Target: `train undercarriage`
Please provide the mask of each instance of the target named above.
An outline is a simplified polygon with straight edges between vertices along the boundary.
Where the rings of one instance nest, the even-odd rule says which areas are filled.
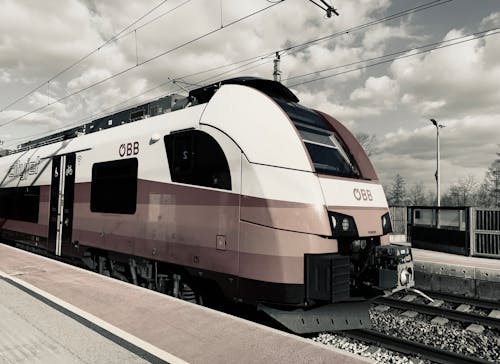
[[[211,272],[83,246],[78,247],[79,253],[71,258],[63,257],[62,259],[100,274],[162,293],[193,303],[220,310],[227,310],[230,305],[256,309],[276,322],[276,326],[298,334],[366,328],[370,327],[369,307],[373,298],[383,294],[409,288],[414,285],[411,251],[408,247],[389,245],[380,245],[376,239],[369,240],[349,240],[339,241],[339,253],[331,254],[306,254],[304,260],[304,284],[293,288],[302,296],[296,296],[296,302],[275,302],[261,299],[257,296],[253,298],[242,298],[238,293],[239,278]],[[10,240],[13,245],[62,260],[61,258],[50,254],[34,245],[32,240],[22,242]]]

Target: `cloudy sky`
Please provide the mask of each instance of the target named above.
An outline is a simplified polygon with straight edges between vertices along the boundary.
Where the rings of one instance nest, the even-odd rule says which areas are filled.
[[[0,137],[4,148],[13,148],[19,143],[71,125],[75,125],[105,110],[111,110],[221,79],[241,75],[271,78],[273,53],[281,50],[282,82],[293,89],[303,104],[330,113],[355,132],[376,135],[378,153],[372,157],[383,184],[390,184],[395,173],[400,173],[409,185],[420,180],[429,188],[434,187],[435,157],[435,128],[427,119],[434,118],[447,127],[441,129],[442,181],[444,190],[460,178],[473,174],[479,181],[500,150],[500,35],[500,3],[496,0],[425,0],[417,1],[387,0],[334,0],[333,4],[341,15],[329,18],[309,0],[178,0],[106,1],[84,0],[0,0]],[[297,45],[323,38],[301,47]],[[442,48],[427,52],[434,47]]]

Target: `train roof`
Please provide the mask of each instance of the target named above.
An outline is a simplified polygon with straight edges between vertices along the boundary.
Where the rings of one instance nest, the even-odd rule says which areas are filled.
[[[298,102],[299,100],[293,92],[279,82],[255,77],[237,77],[216,82],[190,91],[188,96],[174,94],[162,97],[153,101],[135,106],[91,121],[87,123],[20,144],[16,150],[7,151],[1,151],[0,156],[15,153],[50,144],[64,140],[114,127],[139,120],[182,109],[191,106],[207,103],[222,85],[231,84],[247,86],[256,89],[273,98],[289,102]]]
[[[247,86],[258,90],[271,97],[289,102],[298,102],[299,100],[295,94],[289,89],[280,83],[276,81],[252,77],[239,77],[221,81],[190,91],[189,96],[195,98],[200,103],[204,103],[208,102],[218,89],[225,84],[234,84]]]

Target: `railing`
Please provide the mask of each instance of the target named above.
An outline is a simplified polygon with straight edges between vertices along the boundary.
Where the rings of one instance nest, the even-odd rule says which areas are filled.
[[[409,240],[414,247],[428,250],[432,250],[455,254],[470,256],[470,243],[468,234],[469,226],[469,208],[465,207],[427,207],[412,206],[408,208],[408,230]]]
[[[407,239],[414,247],[419,248],[463,255],[494,258],[500,259],[500,209],[492,209],[472,207],[427,207],[411,206],[409,207],[391,207],[394,229],[397,234],[402,234],[401,223],[405,214],[402,209],[407,210],[407,227],[406,231]]]
[[[473,221],[470,237],[471,239],[471,255],[476,256],[500,258],[500,210],[496,209],[491,209],[471,208],[472,216],[471,220]]]

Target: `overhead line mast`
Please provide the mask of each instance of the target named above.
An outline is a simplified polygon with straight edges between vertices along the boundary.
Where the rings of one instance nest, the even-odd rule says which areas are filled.
[[[332,17],[332,13],[338,16],[339,16],[337,9],[336,9],[325,1],[326,0],[320,0],[323,5],[320,4],[314,0],[308,0],[312,3],[320,8],[326,12],[326,16],[327,18],[331,18]],[[273,61],[274,65],[273,78],[274,81],[281,82],[281,76],[280,63],[281,59],[279,50],[277,51],[275,55],[275,59]]]
[[[275,58],[273,62],[274,64],[274,68],[273,77],[274,81],[281,82],[281,78],[280,61],[280,52],[278,51],[277,50]]]

